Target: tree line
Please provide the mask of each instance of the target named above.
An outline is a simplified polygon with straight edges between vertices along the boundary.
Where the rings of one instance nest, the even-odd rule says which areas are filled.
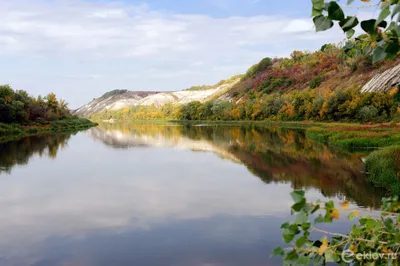
[[[260,121],[264,120],[279,121],[299,121],[303,120],[322,121],[337,121],[381,122],[390,121],[400,115],[399,100],[399,90],[395,88],[389,92],[372,92],[362,93],[356,88],[331,91],[311,89],[281,93],[266,94],[262,92],[255,92],[250,94],[247,99],[243,99],[236,102],[221,100],[210,101],[203,103],[197,101],[182,105],[167,104],[161,107],[153,106],[135,106],[115,111],[109,111],[92,115],[92,119],[143,120],[149,119],[204,120],[220,120],[224,121],[245,120]]]
[[[68,104],[64,100],[58,99],[54,93],[50,93],[44,97],[40,96],[36,97],[30,96],[25,90],[14,90],[8,85],[0,85],[0,122],[5,123],[16,123],[23,124],[31,122],[36,122],[40,123],[59,120],[71,117],[71,114],[68,108]]]

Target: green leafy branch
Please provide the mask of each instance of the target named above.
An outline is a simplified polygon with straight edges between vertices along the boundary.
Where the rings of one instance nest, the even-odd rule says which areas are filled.
[[[368,54],[372,54],[374,62],[384,59],[395,59],[400,51],[400,0],[380,0],[377,4],[369,5],[367,7],[376,6],[380,6],[380,12],[377,18],[373,18],[366,20],[360,22],[357,16],[347,16],[337,1],[333,1],[325,2],[325,0],[312,0],[312,15],[316,31],[325,31],[331,29],[336,21],[349,40],[354,36],[356,32],[355,28],[360,25],[362,29],[369,37],[369,48],[367,51]],[[355,1],[353,0],[348,0],[346,5],[351,6]],[[359,0],[364,3],[370,2],[370,0]]]
[[[284,256],[284,263],[287,265],[308,265],[313,262],[316,265],[325,265],[330,262],[338,263],[340,265],[399,265],[397,260],[393,259],[396,256],[389,256],[400,251],[400,203],[398,197],[388,198],[383,199],[382,211],[376,217],[369,215],[360,216],[360,212],[365,212],[365,210],[353,209],[348,209],[349,205],[347,201],[340,204],[341,206],[337,208],[333,201],[324,202],[318,201],[314,203],[307,202],[304,191],[294,191],[291,195],[295,203],[291,207],[291,211],[295,218],[293,222],[287,222],[281,225],[283,241],[291,246],[285,248],[277,247],[273,252],[273,256]],[[358,224],[353,224],[347,234],[331,232],[317,228],[316,224],[329,223],[339,219],[341,214],[344,210],[350,213],[347,216],[350,221],[358,221]],[[374,260],[370,258],[357,258],[350,264],[343,255],[346,250],[355,253],[387,254]],[[322,239],[314,240],[311,236],[315,236],[315,233],[323,234]]]

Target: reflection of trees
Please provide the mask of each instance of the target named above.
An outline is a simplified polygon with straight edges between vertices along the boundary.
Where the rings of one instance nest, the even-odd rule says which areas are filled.
[[[64,148],[66,144],[70,137],[70,134],[58,134],[56,135],[32,136],[23,138],[21,139],[4,143],[0,143],[0,173],[5,172],[10,173],[12,169],[15,165],[24,165],[28,163],[30,157],[36,154],[40,155],[47,154],[51,158],[56,158],[58,152],[60,148]]]
[[[259,177],[266,183],[290,183],[294,189],[307,188],[317,188],[326,196],[336,196],[341,197],[346,196],[357,202],[357,204],[364,206],[380,207],[382,192],[367,184],[364,175],[359,171],[363,168],[355,168],[349,165],[346,160],[334,159],[329,160],[299,156],[294,156],[284,151],[278,152],[269,150],[265,152],[251,152],[250,150],[240,149],[234,146],[231,150],[235,157],[242,161],[252,173]]]
[[[362,154],[343,152],[311,141],[306,138],[304,130],[299,130],[284,128],[266,127],[257,125],[237,126],[223,126],[219,125],[207,126],[197,126],[185,125],[181,126],[171,125],[141,124],[123,125],[123,131],[133,137],[140,136],[156,136],[167,140],[181,138],[186,138],[197,141],[207,141],[223,150],[233,158],[237,158],[242,163],[254,174],[267,183],[290,183],[295,188],[314,188],[318,189],[327,196],[345,196],[356,201],[359,205],[375,207],[380,205],[382,192],[374,188],[367,183],[363,174],[363,164],[361,160]],[[108,130],[118,130],[119,124],[109,124],[102,127]]]

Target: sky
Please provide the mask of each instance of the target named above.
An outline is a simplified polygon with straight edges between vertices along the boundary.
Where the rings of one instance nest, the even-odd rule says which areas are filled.
[[[195,85],[212,84],[236,74],[244,73],[249,67],[265,57],[277,57],[288,56],[294,50],[316,50],[326,43],[343,41],[343,33],[338,29],[321,33],[315,33],[310,14],[312,0],[138,0],[0,0],[0,16],[3,20],[0,24],[0,84],[9,84],[15,89],[23,89],[35,96],[54,92],[60,98],[67,100],[72,108],[77,108],[108,91],[116,89],[161,91],[181,90]]]

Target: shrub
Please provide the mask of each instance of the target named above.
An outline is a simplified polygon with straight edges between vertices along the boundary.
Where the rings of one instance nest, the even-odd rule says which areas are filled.
[[[256,64],[249,68],[249,69],[243,77],[242,80],[244,80],[250,78],[267,69],[272,65],[272,59],[267,57],[267,58],[262,59],[258,64]]]
[[[310,82],[310,88],[313,89],[314,89],[320,86],[323,80],[324,79],[320,76],[317,76],[313,78]]]
[[[374,184],[378,186],[386,188],[394,193],[400,193],[400,146],[396,146],[376,151],[370,154],[367,158],[365,167],[367,172],[367,179]]]
[[[376,107],[372,106],[365,106],[361,108],[359,112],[359,117],[362,122],[368,122],[375,121],[378,117],[379,110]]]

